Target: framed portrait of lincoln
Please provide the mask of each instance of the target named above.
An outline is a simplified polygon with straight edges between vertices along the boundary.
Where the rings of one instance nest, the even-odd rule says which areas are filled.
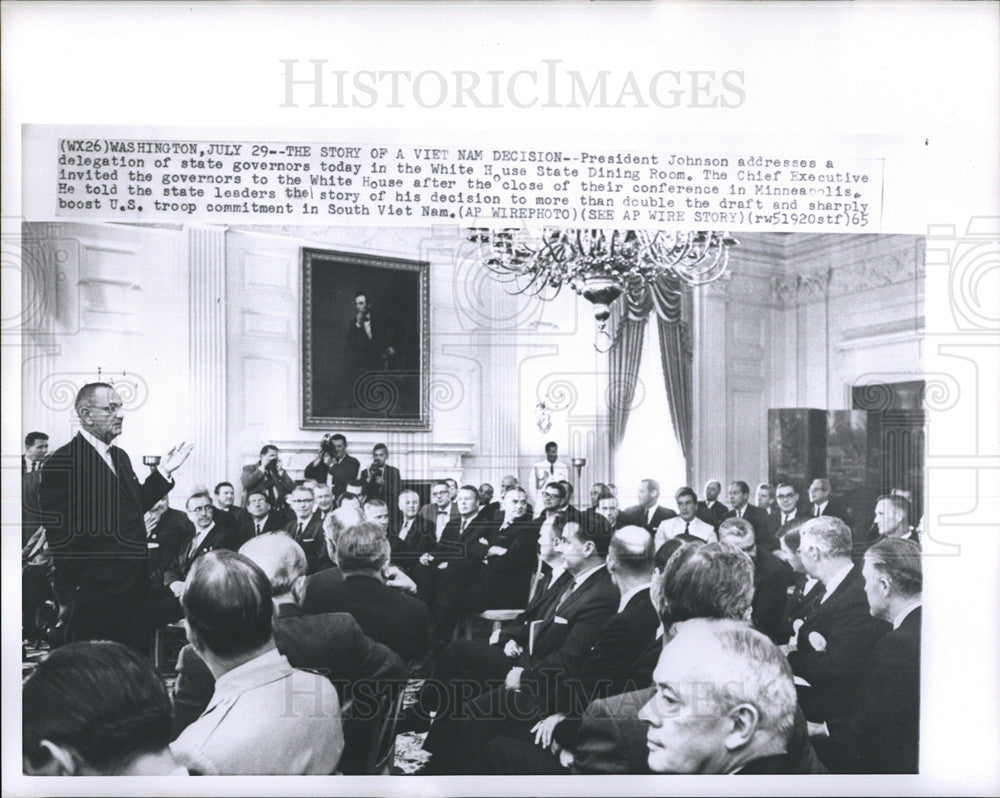
[[[428,386],[429,324],[429,263],[364,254],[302,248],[302,428],[400,429],[429,429]]]

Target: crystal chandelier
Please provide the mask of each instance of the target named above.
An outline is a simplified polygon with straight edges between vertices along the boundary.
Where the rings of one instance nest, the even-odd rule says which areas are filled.
[[[638,298],[649,284],[668,273],[693,286],[705,284],[721,277],[727,266],[729,248],[739,244],[725,232],[675,232],[636,230],[565,229],[545,228],[538,236],[519,228],[500,229],[472,228],[467,239],[484,247],[483,265],[493,277],[507,286],[510,293],[535,295],[552,300],[565,284],[593,305],[597,329],[595,348],[606,352],[613,342],[608,326],[611,305],[624,291]]]

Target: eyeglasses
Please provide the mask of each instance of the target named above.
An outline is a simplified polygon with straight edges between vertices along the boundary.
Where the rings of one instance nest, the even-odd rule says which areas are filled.
[[[123,405],[120,403],[115,403],[104,406],[96,405],[90,405],[91,408],[104,411],[110,415],[115,415],[122,409]]]

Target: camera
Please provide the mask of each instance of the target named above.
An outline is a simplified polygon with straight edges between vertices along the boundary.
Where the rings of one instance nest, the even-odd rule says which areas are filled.
[[[331,439],[331,434],[324,435],[320,443],[320,450],[322,454],[327,455],[334,456],[335,454],[334,446]]]

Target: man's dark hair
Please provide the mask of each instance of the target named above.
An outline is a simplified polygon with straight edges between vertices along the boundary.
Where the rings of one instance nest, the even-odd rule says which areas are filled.
[[[797,552],[800,546],[800,529],[810,517],[803,517],[794,519],[788,523],[785,531],[780,538],[792,552]]]
[[[217,497],[221,488],[225,487],[229,487],[235,489],[232,483],[227,481],[224,481],[217,484],[214,489],[214,493]]]
[[[594,543],[596,554],[603,557],[607,556],[613,531],[611,526],[604,517],[593,513],[582,513],[574,520],[567,520],[566,525],[577,523],[576,535],[582,544],[590,540]]]
[[[546,452],[551,448],[555,448],[558,449],[558,444],[554,441],[550,441],[546,443],[544,448]]]
[[[921,549],[915,542],[899,538],[887,538],[872,545],[864,555],[876,570],[888,577],[894,589],[904,596],[918,596],[922,591],[922,572]]]
[[[272,444],[267,444],[262,447],[258,456],[262,457],[271,451],[278,452],[280,451],[278,447]]]
[[[698,499],[696,492],[691,487],[685,486],[677,490],[674,497],[676,501],[685,496],[689,497],[697,503]]]
[[[74,408],[78,411],[92,402],[95,394],[98,390],[103,389],[115,390],[112,384],[104,382],[96,382],[83,385],[79,390],[74,401]]]
[[[247,504],[254,495],[259,495],[263,497],[265,501],[270,505],[270,501],[268,496],[266,492],[262,490],[251,490],[246,496]]]
[[[569,481],[565,480],[559,480],[557,484],[561,484],[565,488],[566,498],[568,499],[573,496],[574,490],[573,485]]]
[[[459,489],[459,491],[471,491],[476,498],[477,502],[479,501],[479,494],[478,490],[475,486],[466,484],[468,485],[462,485]]]
[[[744,619],[752,601],[754,589],[754,564],[748,555],[728,544],[718,543],[699,544],[686,542],[668,560],[662,574],[660,617],[665,630],[674,624],[692,618],[721,618]]]
[[[34,431],[28,433],[24,440],[25,447],[30,447],[39,441],[48,441],[50,437],[46,434],[38,431]]]
[[[597,502],[607,499],[615,499],[617,498],[613,492],[605,485],[600,491],[597,496]]]
[[[171,741],[172,708],[168,691],[163,679],[146,658],[120,643],[101,641],[71,643],[54,650],[42,660],[24,682],[22,689],[22,708],[23,754],[35,768],[43,767],[49,756],[41,746],[43,739],[74,750],[94,769],[102,771],[121,770],[138,756],[163,751]]]
[[[654,568],[659,571],[662,572],[666,564],[674,553],[683,546],[685,542],[678,537],[675,537],[668,540],[661,545],[654,555]]]
[[[775,493],[782,488],[790,488],[798,495],[800,492],[796,485],[791,482],[783,481],[777,483],[775,487]]]
[[[431,492],[436,486],[442,485],[449,489],[449,486],[445,479],[436,479],[431,483],[430,488]]]
[[[181,600],[188,626],[207,649],[218,656],[226,658],[250,652],[265,645],[271,637],[273,609],[271,585],[264,571],[245,556],[233,551],[219,549],[207,553],[198,558],[192,567]]]
[[[565,485],[560,481],[549,482],[545,487],[546,489],[553,488],[559,493],[560,502],[568,500],[568,496]]]
[[[379,451],[385,451],[388,455],[388,447],[383,443],[378,443],[373,446],[372,453]]]
[[[750,487],[745,481],[739,480],[735,480],[730,484],[736,485],[742,494],[749,495],[750,491]]]
[[[337,537],[337,559],[341,570],[347,573],[354,572],[373,573],[377,572],[388,563],[391,552],[389,543],[383,530],[378,526],[369,522],[362,522],[342,530]]]
[[[347,442],[346,438],[343,434],[337,433],[331,436],[330,441],[339,441],[343,442],[346,446]]]
[[[356,290],[354,293],[353,298],[356,299],[359,297],[364,296],[367,302],[368,298],[369,300],[369,295],[368,291],[361,289],[363,290]]]

